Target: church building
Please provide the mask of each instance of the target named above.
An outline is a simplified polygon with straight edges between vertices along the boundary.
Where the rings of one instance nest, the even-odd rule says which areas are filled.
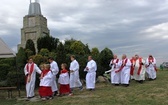
[[[21,30],[21,44],[18,45],[18,51],[20,47],[21,47],[25,48],[26,42],[29,39],[33,40],[33,41],[35,45],[36,51],[37,53],[37,42],[38,38],[46,35],[49,35],[49,30],[47,26],[47,21],[46,17],[43,16],[41,12],[40,2],[39,4],[38,0],[33,0],[35,1],[30,0],[29,11],[28,10],[28,15],[26,15],[23,19],[23,28]]]

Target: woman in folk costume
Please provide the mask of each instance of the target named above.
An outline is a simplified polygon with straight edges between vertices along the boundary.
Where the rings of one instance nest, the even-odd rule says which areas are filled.
[[[92,56],[88,56],[88,62],[86,68],[85,67],[84,71],[87,71],[86,78],[86,89],[89,89],[91,91],[95,89],[96,77],[97,66],[96,62],[92,59]]]
[[[156,74],[157,70],[156,65],[156,59],[151,55],[150,54],[146,61],[146,72],[149,80],[155,80],[156,78]]]
[[[129,86],[130,74],[131,61],[129,60],[125,54],[124,53],[122,57],[122,61],[120,61],[120,62],[119,66],[120,64],[120,69],[114,72],[116,72],[116,73],[121,71],[121,84],[122,84],[126,87],[128,87]]]
[[[70,83],[69,74],[67,68],[67,66],[64,62],[61,66],[62,69],[59,77],[58,83],[60,84],[59,93],[60,96],[64,95],[68,95],[71,96],[72,94],[70,90],[69,81]]]
[[[134,66],[134,78],[137,82],[142,83],[143,83],[143,82],[145,79],[145,69],[146,71],[145,64],[145,60],[144,60],[140,57],[137,55],[135,55],[135,60],[136,58]]]
[[[24,68],[24,72],[26,77],[26,88],[27,100],[28,100],[34,97],[35,82],[36,80],[36,72],[40,74],[41,74],[41,71],[35,63],[33,63],[33,59],[31,57],[30,59],[29,57],[28,62],[25,66]]]
[[[42,71],[40,78],[40,83],[39,94],[42,99],[43,100],[52,99],[53,98],[52,95],[53,94],[51,86],[52,79],[53,75],[51,71],[50,70],[50,65],[48,64],[43,64],[45,65],[41,65],[41,69]]]
[[[120,60],[118,58],[117,60],[117,55],[114,55],[112,60],[111,61],[109,65],[111,68],[111,70],[105,72],[105,73],[110,72],[111,72],[111,83],[115,85],[115,86],[119,86],[120,82],[120,72],[116,72],[118,73],[114,72],[120,68],[119,64]]]
[[[130,61],[131,61],[131,68],[130,73],[132,81],[133,80],[135,79],[134,76],[134,71],[135,61],[135,57],[133,56]]]

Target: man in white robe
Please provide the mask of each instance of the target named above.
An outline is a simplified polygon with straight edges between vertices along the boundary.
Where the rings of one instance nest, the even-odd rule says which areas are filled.
[[[111,83],[115,85],[115,86],[119,86],[120,82],[120,72],[114,72],[118,70],[119,70],[120,66],[119,65],[120,60],[118,58],[117,60],[117,55],[114,55],[112,60],[111,61],[109,65],[111,68],[110,73],[111,71]]]
[[[34,93],[35,86],[36,76],[36,72],[39,74],[41,74],[41,71],[35,63],[33,63],[33,59],[31,58],[29,58],[28,61],[29,62],[25,65],[24,69],[24,73],[26,77],[26,93],[28,100],[34,97],[35,94]]]
[[[157,73],[156,64],[156,59],[151,55],[150,54],[146,61],[146,72],[149,80],[155,80],[156,78],[156,71]]]
[[[121,71],[121,84],[122,84],[126,87],[130,86],[129,85],[130,76],[131,62],[127,57],[125,54],[123,54],[122,59],[119,64],[120,65],[120,69],[114,72],[116,72],[116,73]]]
[[[85,67],[84,71],[87,71],[86,78],[86,89],[93,90],[95,89],[96,77],[97,64],[96,63],[92,58],[92,56],[89,56],[88,58],[88,62],[86,68]]]
[[[77,87],[81,90],[83,89],[82,84],[79,78],[79,64],[75,58],[75,57],[73,54],[70,58],[72,62],[70,64],[70,69],[69,67],[70,73],[70,87],[72,92],[73,90],[73,89]]]
[[[143,83],[143,82],[145,79],[145,69],[146,71],[145,64],[145,60],[140,57],[137,55],[135,55],[135,59],[134,70],[134,78],[137,82],[142,83]]]
[[[56,81],[56,77],[59,72],[59,70],[57,62],[55,61],[54,60],[52,57],[49,57],[48,60],[50,63],[50,69],[52,72],[53,76],[51,85],[53,94],[55,97],[58,93],[58,90]]]

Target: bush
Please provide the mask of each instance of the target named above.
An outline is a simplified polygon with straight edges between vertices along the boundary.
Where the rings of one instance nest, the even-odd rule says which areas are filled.
[[[7,75],[9,71],[10,67],[8,64],[0,64],[0,81],[3,81],[7,79]]]

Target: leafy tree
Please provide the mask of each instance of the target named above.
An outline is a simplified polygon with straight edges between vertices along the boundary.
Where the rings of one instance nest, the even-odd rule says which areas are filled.
[[[98,70],[99,74],[99,75],[103,75],[105,71],[110,69],[109,64],[109,63],[113,56],[113,54],[111,50],[107,48],[103,49],[100,53],[100,63],[101,67],[99,71]]]
[[[91,54],[91,52],[89,48],[89,45],[87,43],[85,46],[84,52],[85,50],[85,54]]]
[[[31,39],[28,39],[26,42],[25,50],[26,49],[28,49],[32,51],[34,56],[36,53],[36,51],[34,43]]]
[[[42,48],[48,49],[50,52],[53,51],[55,52],[57,50],[58,42],[59,44],[59,39],[57,38],[55,38],[51,36],[47,35],[48,36],[40,37],[37,41],[37,48],[39,52]]]
[[[33,56],[32,55],[34,63],[37,63],[35,64],[39,65],[43,63],[47,63],[44,61],[47,61],[43,59],[45,58],[41,55],[38,54]]]
[[[70,47],[70,51],[71,50],[73,54],[82,55],[86,54],[85,53],[85,45],[80,41],[76,41],[73,43],[72,44]]]
[[[48,56],[51,57],[53,57],[56,61],[57,53],[53,52],[49,52]]]
[[[30,56],[34,55],[34,52],[29,49],[26,49],[25,54],[26,52],[26,58],[27,60]]]
[[[64,48],[64,44],[63,46],[62,42],[60,42],[57,49],[57,56],[56,60],[58,64],[59,67],[61,64],[62,63],[67,63],[66,60],[66,53]]]
[[[7,79],[7,75],[9,71],[10,65],[8,64],[0,64],[0,81],[3,81]]]
[[[94,58],[98,58],[100,53],[98,49],[99,48],[94,47],[93,49],[92,47],[91,54],[93,57]]]
[[[72,54],[73,52],[72,50],[71,52],[70,46],[77,40],[74,40],[73,38],[69,40],[65,40],[64,47],[65,52]]]
[[[23,69],[27,59],[26,60],[26,55],[25,50],[21,47],[18,52],[16,58],[16,62],[17,66],[19,69]]]
[[[40,55],[44,56],[48,56],[49,54],[49,50],[44,48],[42,48],[39,53]]]

